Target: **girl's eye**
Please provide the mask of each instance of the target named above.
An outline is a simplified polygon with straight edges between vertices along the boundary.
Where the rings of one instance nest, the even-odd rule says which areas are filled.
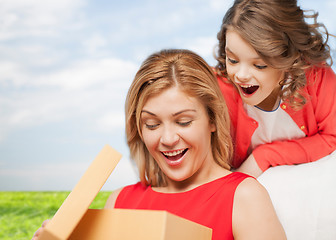
[[[189,126],[192,122],[192,120],[188,121],[181,121],[176,123],[179,124],[181,126]]]
[[[267,65],[255,65],[256,68],[261,70],[267,68]]]
[[[227,59],[231,64],[235,64],[239,62],[238,61],[231,58],[227,57]]]

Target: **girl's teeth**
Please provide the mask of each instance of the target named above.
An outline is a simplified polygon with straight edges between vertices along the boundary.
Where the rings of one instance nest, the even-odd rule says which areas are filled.
[[[245,94],[251,94],[255,92],[259,87],[260,86],[254,85],[247,85],[245,86],[241,85],[241,89],[243,90]]]
[[[249,88],[255,86],[253,85],[241,85],[242,88]]]

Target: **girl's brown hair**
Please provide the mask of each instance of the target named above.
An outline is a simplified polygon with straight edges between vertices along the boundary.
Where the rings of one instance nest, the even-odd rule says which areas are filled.
[[[213,70],[199,55],[187,50],[163,50],[148,57],[143,63],[138,71],[128,92],[125,105],[126,123],[126,134],[131,156],[138,166],[140,179],[145,185],[160,186],[166,186],[166,177],[147,149],[142,139],[140,116],[143,106],[150,97],[157,95],[169,88],[176,86],[190,96],[194,97],[202,103],[208,113],[209,121],[216,126],[216,131],[212,133],[211,138],[212,151],[215,161],[222,167],[229,169],[229,163],[231,159],[232,149],[232,142],[230,134],[230,123],[228,111]]]
[[[219,41],[218,52],[216,57],[218,62],[216,68],[217,74],[227,77],[225,60],[226,60],[225,48],[226,42],[226,32],[228,27],[232,27],[244,39],[249,42],[264,61],[272,67],[286,71],[286,76],[279,84],[283,86],[281,96],[283,100],[288,99],[293,107],[300,107],[304,105],[306,100],[301,90],[306,84],[305,69],[314,66],[331,65],[332,61],[330,53],[330,49],[327,43],[329,35],[327,30],[323,24],[317,22],[318,13],[304,11],[298,6],[296,0],[236,0],[233,5],[224,16],[221,29],[217,36]],[[313,20],[310,24],[304,20]],[[319,31],[322,27],[323,31]]]

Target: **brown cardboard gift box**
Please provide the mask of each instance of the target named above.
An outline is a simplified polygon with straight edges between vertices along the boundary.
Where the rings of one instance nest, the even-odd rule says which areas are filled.
[[[212,230],[209,228],[169,213],[165,211],[143,210],[113,209],[88,209],[90,205],[121,158],[121,155],[107,144],[98,155],[84,174],[52,219],[43,230],[38,240],[103,240],[107,239],[114,240],[185,240],[189,239],[196,240],[210,240],[212,235]]]

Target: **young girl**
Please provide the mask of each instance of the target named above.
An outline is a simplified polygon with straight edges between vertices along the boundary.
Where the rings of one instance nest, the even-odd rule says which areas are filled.
[[[131,156],[138,166],[141,182],[123,188],[112,193],[106,204],[106,208],[149,209],[154,210],[164,210],[208,227],[212,228],[212,239],[286,239],[283,229],[277,217],[267,192],[256,180],[243,173],[229,171],[229,164],[232,151],[232,144],[230,134],[230,122],[226,106],[213,71],[201,57],[189,51],[183,50],[165,50],[147,57],[137,73],[127,95],[126,104],[126,134]],[[35,237],[40,234],[38,230]]]
[[[335,75],[330,66],[331,61],[330,50],[327,42],[329,34],[323,25],[316,22],[317,14],[306,15],[297,5],[297,0],[236,0],[225,16],[218,37],[219,41],[217,73],[220,87],[228,106],[233,126],[232,134],[235,142],[235,152],[232,164],[236,170],[250,174],[256,177],[270,167],[280,165],[289,165],[312,162],[331,154],[336,148],[336,80]],[[306,22],[307,17],[311,20],[311,24]]]
[[[232,164],[235,170],[258,176],[265,171],[258,179],[268,190],[278,216],[285,230],[288,239],[303,239],[307,240],[336,239],[336,217],[336,174],[336,77],[330,67],[331,61],[329,46],[327,45],[328,33],[322,24],[317,23],[317,14],[306,15],[294,0],[236,0],[225,16],[218,37],[219,41],[217,73],[221,90],[228,106],[233,127],[232,132],[235,149]]]

